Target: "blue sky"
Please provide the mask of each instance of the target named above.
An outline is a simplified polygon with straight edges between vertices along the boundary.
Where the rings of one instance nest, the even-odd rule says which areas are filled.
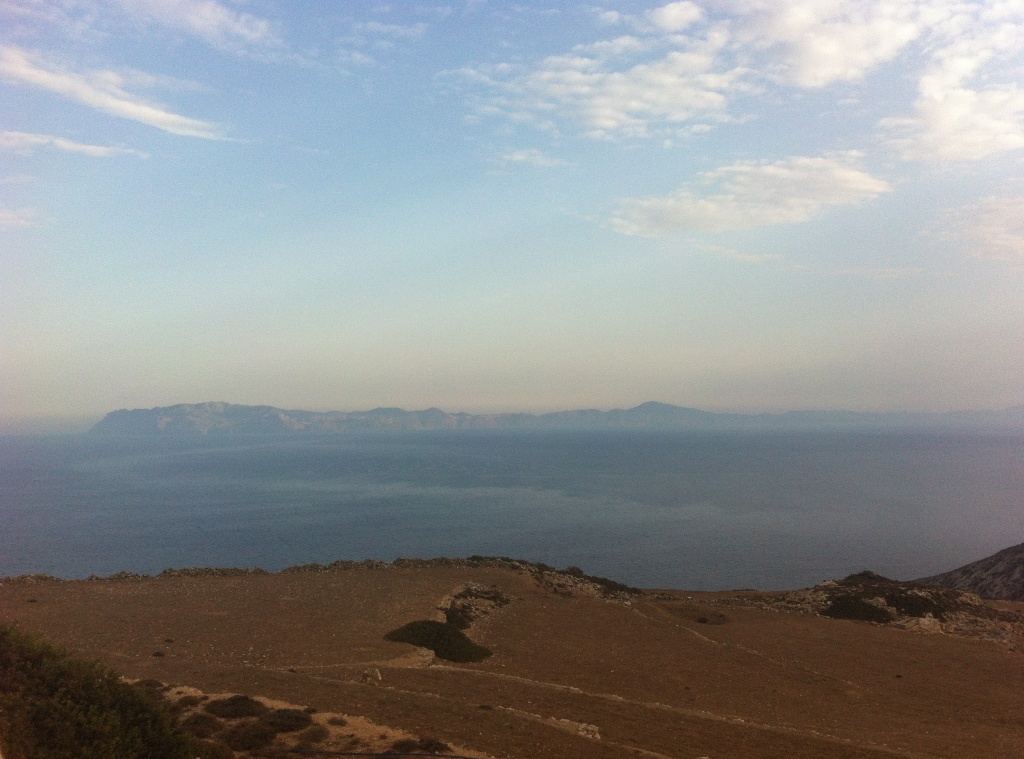
[[[249,0],[1,0],[0,13],[0,421],[12,429],[34,418],[93,417],[112,409],[212,400],[349,411],[383,405],[475,411],[626,407],[649,399],[719,410],[996,408],[1024,404],[1024,1],[846,0],[442,4]]]

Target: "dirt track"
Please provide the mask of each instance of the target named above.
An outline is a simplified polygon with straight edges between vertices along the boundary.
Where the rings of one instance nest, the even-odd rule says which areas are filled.
[[[1024,755],[1024,656],[995,643],[911,632],[870,624],[707,604],[716,594],[675,593],[623,603],[577,593],[569,598],[540,586],[531,574],[501,569],[432,568],[309,573],[2,584],[0,588],[0,619],[43,634],[85,655],[103,660],[127,676],[196,687],[208,692],[246,693],[366,718],[419,735],[429,735],[498,757],[669,757],[687,759],[938,757],[1008,759]],[[475,623],[468,634],[495,654],[478,664],[455,664],[435,659],[410,645],[385,641],[385,633],[417,619],[441,619],[438,604],[470,583],[497,587],[512,601]],[[364,673],[379,670],[380,682]]]

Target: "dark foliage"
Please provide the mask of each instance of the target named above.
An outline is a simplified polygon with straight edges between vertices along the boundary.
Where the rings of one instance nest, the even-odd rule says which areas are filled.
[[[841,596],[836,598],[823,610],[822,614],[830,618],[864,621],[880,623],[887,623],[893,620],[891,614],[885,609],[870,603],[857,596]]]
[[[201,740],[197,742],[196,755],[198,759],[234,759],[235,755],[233,751],[225,744],[208,740]]]
[[[330,733],[329,729],[322,725],[312,725],[297,735],[296,740],[301,745],[308,745],[321,742],[329,737]]]
[[[237,751],[251,751],[264,748],[272,743],[276,736],[276,732],[273,728],[259,720],[251,719],[236,724],[223,733],[220,737],[227,746]]]
[[[241,695],[235,695],[225,698],[211,701],[204,706],[206,711],[219,717],[231,719],[236,718],[260,716],[268,712],[269,708],[249,696]]]
[[[312,719],[309,713],[301,709],[291,709],[283,708],[273,710],[261,716],[260,720],[277,732],[293,732],[304,729],[312,724]]]
[[[150,689],[135,687],[122,682],[117,674],[97,663],[75,659],[59,648],[12,629],[0,628],[0,749],[6,759],[181,759],[191,759],[196,755],[192,739],[176,727],[168,709]]]
[[[434,738],[422,738],[418,740],[410,739],[403,739],[395,742],[386,753],[391,754],[416,753],[443,754],[451,751],[450,745],[444,742]]]
[[[207,738],[220,730],[223,726],[223,722],[214,715],[205,713],[195,713],[182,720],[179,724],[182,729],[199,738]]]
[[[455,662],[479,662],[493,654],[490,650],[473,642],[456,625],[429,620],[421,620],[409,623],[385,635],[385,640],[407,643],[432,650],[440,659]]]
[[[913,617],[923,617],[929,614],[940,620],[944,618],[948,609],[932,598],[917,594],[902,592],[904,593],[889,593],[885,595],[886,602],[902,614]]]

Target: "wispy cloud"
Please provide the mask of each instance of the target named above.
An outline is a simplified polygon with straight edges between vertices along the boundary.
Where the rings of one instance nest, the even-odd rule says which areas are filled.
[[[149,125],[173,134],[210,139],[223,139],[222,127],[212,123],[180,115],[148,102],[126,90],[124,76],[109,70],[97,70],[81,73],[66,70],[52,62],[42,60],[41,56],[14,46],[0,46],[0,76],[12,82],[49,91],[105,113]]]
[[[256,46],[260,47],[277,44],[279,41],[270,22],[253,14],[236,11],[215,0],[111,0],[126,13],[141,20],[181,31],[196,37],[217,48],[237,52]]]
[[[1024,195],[988,197],[979,202],[959,209],[948,215],[946,236],[959,239],[967,255],[980,259],[1024,263]]]
[[[870,200],[892,189],[888,183],[857,168],[858,153],[844,153],[818,157],[793,157],[774,162],[743,161],[701,174],[698,182],[686,185],[668,195],[624,200],[611,222],[613,228],[627,235],[656,236],[678,229],[687,229],[712,232],[808,221],[818,216],[831,206],[850,205]]]
[[[531,71],[509,76],[510,69],[503,66],[462,70],[462,74],[498,93],[486,99],[485,111],[500,113],[519,121],[531,121],[547,127],[557,127],[557,120],[566,119],[577,124],[587,136],[595,138],[641,137],[687,132],[686,122],[696,119],[707,121],[727,121],[728,90],[738,85],[739,71],[715,72],[716,54],[713,43],[696,43],[649,61],[623,67],[609,53],[621,52],[629,46],[622,37],[617,50],[595,49],[547,58]]]
[[[20,228],[38,226],[38,215],[34,209],[28,208],[8,209],[4,208],[0,208],[0,229],[9,228]]]
[[[84,144],[62,138],[56,136],[12,131],[0,132],[0,150],[6,150],[28,154],[40,147],[50,147],[60,150],[93,157],[111,157],[123,155],[130,155],[145,157],[145,153],[131,149]]]
[[[516,164],[524,164],[537,167],[547,168],[566,164],[564,160],[549,156],[536,148],[523,149],[506,152],[499,158],[503,163]]]

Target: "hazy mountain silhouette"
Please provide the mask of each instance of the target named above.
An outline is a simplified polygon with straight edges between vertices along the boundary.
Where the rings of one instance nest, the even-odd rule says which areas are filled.
[[[157,435],[282,434],[286,433],[385,430],[494,429],[552,429],[585,430],[636,429],[711,431],[744,430],[818,430],[981,429],[1024,430],[1024,407],[1001,411],[934,413],[866,413],[839,411],[796,411],[772,414],[716,413],[651,401],[632,408],[608,410],[585,409],[539,414],[514,413],[496,414],[449,413],[436,408],[410,412],[399,408],[382,408],[355,412],[286,410],[270,406],[254,406],[209,402],[156,408],[112,411],[92,428],[93,433],[133,435]]]

